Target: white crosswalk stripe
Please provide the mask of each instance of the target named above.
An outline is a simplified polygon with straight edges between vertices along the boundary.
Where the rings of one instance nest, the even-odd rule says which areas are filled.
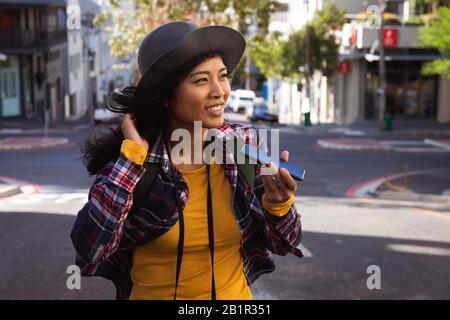
[[[305,258],[312,258],[313,256],[313,255],[310,250],[309,250],[302,244],[300,244],[297,248],[301,250],[303,253]]]
[[[416,140],[414,141],[391,140],[390,140],[386,140],[384,141],[380,141],[382,144],[393,147],[393,151],[398,152],[417,152],[434,153],[449,152],[450,150],[436,146],[428,144],[423,141]]]

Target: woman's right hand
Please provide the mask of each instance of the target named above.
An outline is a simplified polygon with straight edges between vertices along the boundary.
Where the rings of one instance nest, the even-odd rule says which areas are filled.
[[[121,128],[123,134],[125,139],[129,139],[133,141],[142,145],[148,150],[149,146],[147,141],[142,137],[139,134],[136,128],[136,126],[130,114],[125,114],[122,121]]]

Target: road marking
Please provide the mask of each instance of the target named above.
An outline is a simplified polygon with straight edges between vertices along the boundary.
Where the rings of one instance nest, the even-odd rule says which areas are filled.
[[[443,214],[438,212],[425,209],[417,208],[411,208],[411,209],[416,211],[425,215],[431,216],[445,220],[450,221],[450,215]]]
[[[87,202],[87,194],[85,193],[69,193],[65,194],[61,194],[61,195],[58,200],[57,198],[55,201],[55,203],[65,203],[72,200],[85,199],[86,199]]]
[[[379,143],[393,147],[393,151],[400,152],[447,152],[450,150],[439,146],[429,144],[422,141],[415,140],[415,141],[390,140],[389,140],[381,141]]]
[[[395,146],[394,151],[399,152],[422,152],[429,153],[427,152],[436,153],[442,153],[449,152],[449,150],[433,148],[426,148],[428,147],[422,148],[418,148],[400,147],[396,147]]]
[[[308,250],[303,244],[299,244],[301,245],[297,246],[297,249],[300,249],[302,251],[305,258],[312,258],[313,256],[313,255],[310,250]]]
[[[394,251],[401,252],[416,254],[420,254],[444,256],[450,256],[450,249],[438,247],[426,246],[417,245],[399,244],[388,244],[386,247],[390,250]]]
[[[62,194],[54,193],[38,193],[36,194],[20,194],[16,196],[3,199],[2,202],[10,204],[36,204],[46,202],[52,202],[56,204],[61,204],[66,203],[72,201],[87,200],[88,194],[86,193],[60,193]]]
[[[392,140],[384,140],[380,143],[391,145],[424,145],[424,142],[422,141],[410,141]]]

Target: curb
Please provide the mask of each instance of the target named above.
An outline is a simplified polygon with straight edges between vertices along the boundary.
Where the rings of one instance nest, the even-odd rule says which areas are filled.
[[[376,178],[354,185],[346,190],[345,195],[349,198],[363,198],[367,197],[380,199],[406,201],[414,201],[419,202],[423,201],[445,203],[450,203],[450,196],[446,195],[422,194],[416,193],[409,190],[407,192],[381,191],[377,191],[378,188],[385,183],[402,177],[425,174],[437,171],[432,169],[430,170],[424,170],[406,173],[402,173]]]
[[[344,138],[335,138],[331,139],[319,139],[317,142],[320,147],[324,148],[340,150],[373,150],[392,151],[394,148],[391,146],[385,145],[373,139],[366,139]],[[357,141],[357,144],[354,142]]]
[[[6,185],[4,188],[0,188],[0,198],[10,196],[21,193],[30,194],[37,193],[41,193],[42,189],[41,186],[33,182],[25,180],[4,176],[0,176],[0,182]],[[5,189],[5,193],[1,192]]]
[[[9,186],[1,187],[0,188],[0,199],[3,198],[9,197],[17,194],[22,193],[22,191],[20,187],[16,185],[7,185]]]
[[[8,137],[10,138],[0,139],[0,151],[10,151],[31,150],[51,148],[55,147],[59,147],[72,144],[67,138],[47,138],[25,137]]]
[[[381,199],[406,201],[425,202],[446,203],[450,203],[450,196],[444,195],[424,194],[420,194],[410,191],[404,192],[386,191],[375,191],[376,196]]]

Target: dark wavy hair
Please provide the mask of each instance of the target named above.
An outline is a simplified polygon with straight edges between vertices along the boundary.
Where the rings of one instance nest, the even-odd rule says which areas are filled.
[[[197,56],[184,64],[176,70],[167,74],[156,86],[150,89],[145,88],[133,87],[117,88],[108,94],[106,101],[106,108],[116,113],[125,114],[130,113],[135,122],[138,133],[149,142],[150,149],[152,144],[161,132],[167,128],[168,122],[168,113],[165,104],[170,98],[175,96],[175,91],[179,83],[187,77],[191,70],[201,63],[213,57],[222,55],[217,52],[211,52]],[[81,158],[90,176],[98,173],[100,169],[110,161],[118,158],[122,142],[124,138],[120,125],[105,131],[97,130],[90,134],[88,138],[83,142],[81,148],[82,156]]]

